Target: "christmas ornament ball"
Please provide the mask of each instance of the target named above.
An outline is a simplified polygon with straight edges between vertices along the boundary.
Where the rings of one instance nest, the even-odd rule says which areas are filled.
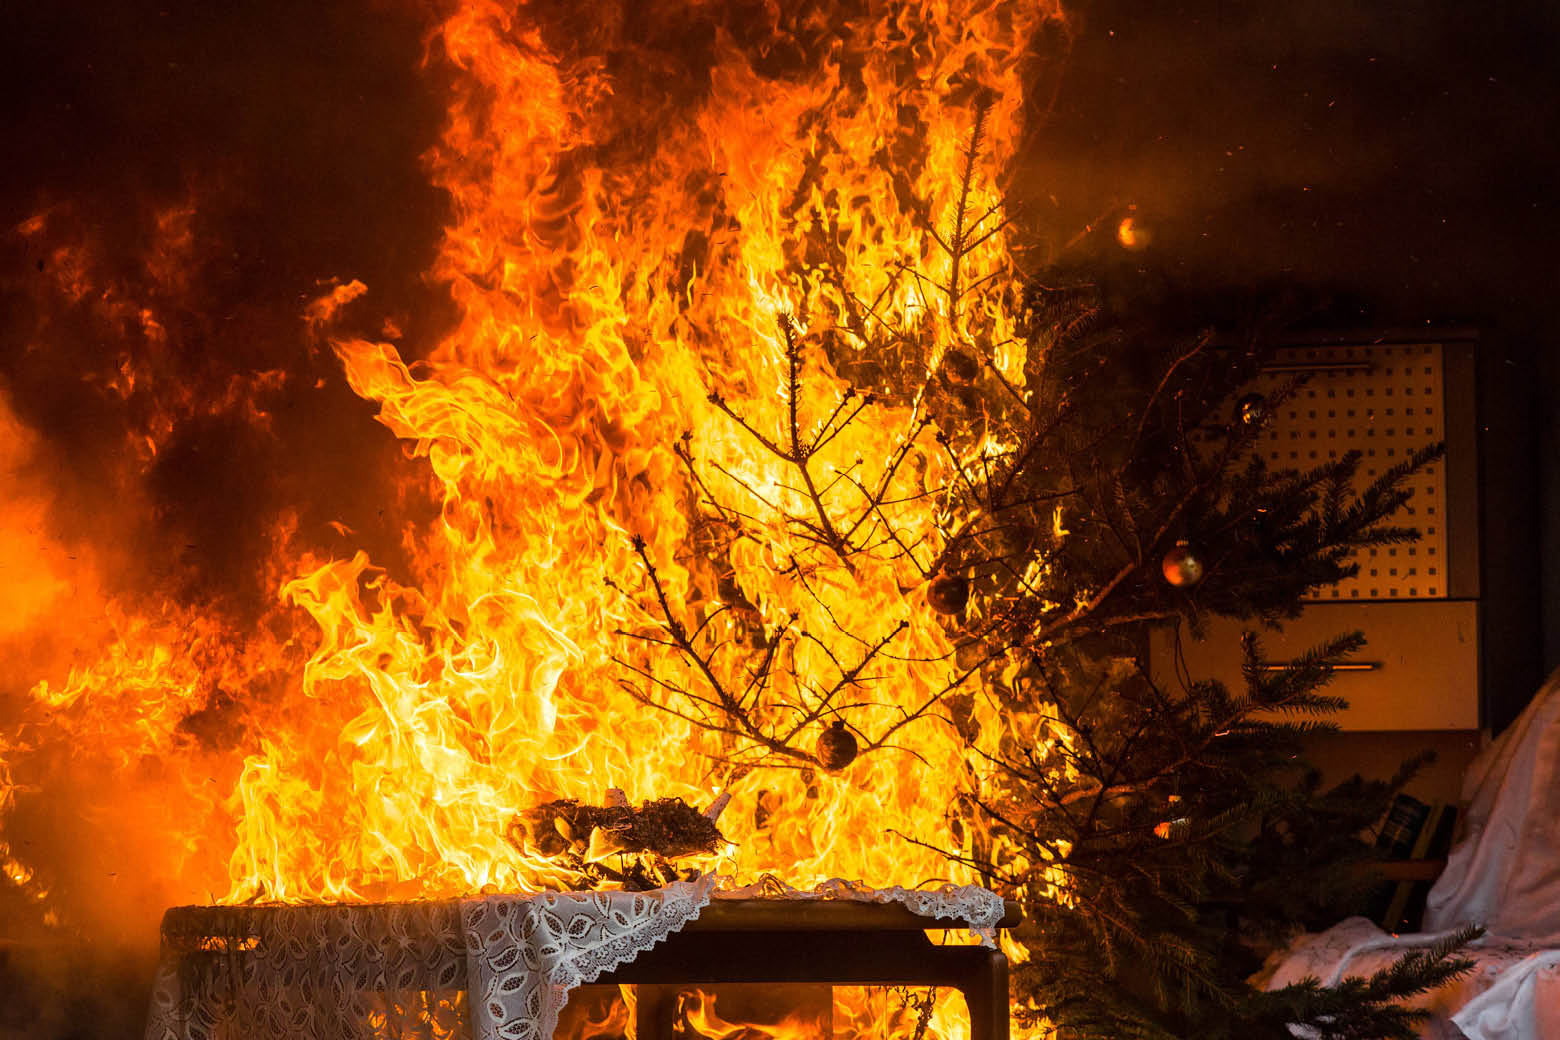
[[[1241,397],[1237,402],[1237,414],[1241,423],[1246,426],[1257,426],[1266,419],[1268,413],[1266,399],[1261,393],[1250,393]]]
[[[1203,577],[1204,567],[1202,562],[1192,551],[1188,543],[1180,540],[1162,559],[1162,573],[1166,581],[1173,586],[1183,588],[1195,585]]]
[[[944,376],[949,384],[956,387],[970,386],[979,374],[980,366],[975,358],[962,350],[949,350],[943,359],[942,368]]]
[[[853,734],[847,730],[842,720],[836,720],[818,736],[815,749],[816,758],[822,767],[830,772],[846,768],[858,755],[858,744]]]
[[[952,615],[962,612],[968,601],[970,588],[967,579],[957,575],[940,574],[931,580],[927,587],[926,594],[927,603],[938,613]]]

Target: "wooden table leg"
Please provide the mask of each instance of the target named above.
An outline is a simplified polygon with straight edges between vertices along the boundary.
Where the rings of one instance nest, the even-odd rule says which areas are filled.
[[[675,1026],[677,1009],[677,1000],[680,987],[673,985],[637,984],[635,988],[634,1040],[671,1040]]]
[[[959,987],[965,997],[970,1022],[971,1040],[1009,1040],[1008,987],[1008,966],[1006,957],[999,951],[991,950],[978,964],[970,979]]]

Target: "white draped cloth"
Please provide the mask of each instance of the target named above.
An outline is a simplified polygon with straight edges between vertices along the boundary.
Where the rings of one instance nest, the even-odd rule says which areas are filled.
[[[1421,1035],[1438,1040],[1540,1040],[1560,1037],[1560,674],[1553,674],[1516,722],[1472,763],[1463,786],[1466,834],[1452,849],[1445,869],[1428,894],[1424,933],[1393,936],[1363,918],[1352,918],[1323,933],[1304,937],[1286,951],[1265,985],[1273,990],[1311,975],[1333,985],[1344,977],[1367,975],[1386,966],[1410,948],[1423,947],[1467,924],[1482,925],[1488,933],[1464,952],[1478,963],[1475,972],[1413,1002],[1435,1013]]]
[[[572,990],[631,960],[695,919],[712,898],[844,899],[900,903],[923,917],[961,921],[989,944],[1004,910],[1001,898],[980,887],[946,885],[934,890],[876,889],[834,880],[811,893],[767,887],[721,891],[713,874],[645,893],[603,892],[484,896],[452,901],[374,906],[204,907],[183,913],[205,929],[183,948],[164,947],[148,1023],[146,1040],[336,1040],[388,1036],[429,1038],[468,1034],[476,1040],[549,1040]]]

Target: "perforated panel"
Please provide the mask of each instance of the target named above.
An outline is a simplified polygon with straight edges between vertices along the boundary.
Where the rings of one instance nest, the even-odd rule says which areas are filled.
[[[1310,468],[1357,448],[1364,455],[1355,490],[1418,450],[1445,439],[1443,358],[1440,344],[1396,344],[1359,346],[1306,346],[1281,349],[1256,383],[1257,392],[1272,395],[1299,372],[1308,376],[1306,384],[1281,407],[1254,446],[1274,468]],[[1437,461],[1406,481],[1414,495],[1395,520],[1421,531],[1417,542],[1366,550],[1358,559],[1359,576],[1318,591],[1320,601],[1431,599],[1447,597],[1445,517],[1447,490],[1444,464]]]

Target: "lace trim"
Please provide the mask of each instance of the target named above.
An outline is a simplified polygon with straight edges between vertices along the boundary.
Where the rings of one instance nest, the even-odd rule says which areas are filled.
[[[795,889],[768,875],[757,884],[717,891],[716,898],[833,899],[883,903],[897,902],[921,917],[964,921],[971,932],[981,937],[982,945],[994,948],[997,927],[1005,913],[1005,903],[1000,895],[979,886],[947,884],[927,889],[909,889],[899,886],[883,889],[873,888],[861,882],[836,878],[823,882],[810,891]]]
[[[536,896],[491,897],[467,902],[463,906],[474,1035],[509,1040],[549,1040],[572,989],[588,983],[651,948],[698,916],[714,891],[715,879],[711,874],[695,882],[678,882],[652,892],[549,893]]]
[[[1004,907],[999,896],[977,887],[946,885],[936,889],[875,889],[836,878],[806,893],[768,879],[759,885],[716,891],[721,881],[713,874],[646,893],[605,892],[483,897],[451,902],[373,906],[216,907],[171,910],[164,923],[164,950],[149,1011],[146,1040],[215,1040],[236,1035],[261,1040],[324,1040],[389,1035],[428,1039],[468,1034],[480,1040],[550,1040],[571,991],[636,958],[697,918],[712,898],[834,899],[902,904],[921,917],[963,921],[990,946]]]

